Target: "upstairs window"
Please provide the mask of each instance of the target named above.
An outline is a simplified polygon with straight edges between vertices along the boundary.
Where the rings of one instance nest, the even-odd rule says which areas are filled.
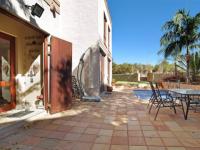
[[[104,14],[104,43],[107,48],[107,21],[105,13]]]
[[[108,27],[108,49],[110,49],[110,45],[111,39],[110,40],[111,34],[110,27]]]

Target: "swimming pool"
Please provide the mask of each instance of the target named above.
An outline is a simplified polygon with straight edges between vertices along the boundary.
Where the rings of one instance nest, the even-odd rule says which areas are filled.
[[[133,94],[139,99],[142,100],[149,100],[152,94],[152,91],[150,90],[133,90]],[[165,93],[167,92],[164,90],[160,90],[161,95]]]

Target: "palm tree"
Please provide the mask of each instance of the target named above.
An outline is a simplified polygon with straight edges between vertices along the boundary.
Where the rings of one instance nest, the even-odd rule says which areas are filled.
[[[184,10],[178,10],[178,11],[175,15],[171,20],[166,22],[163,27],[163,30],[166,31],[164,35],[161,38],[160,42],[161,46],[161,51],[160,49],[159,53],[163,53],[165,58],[169,57],[170,56],[175,56],[180,53],[184,50],[186,50],[186,55],[185,55],[187,62],[187,74],[186,79],[187,77],[187,82],[189,82],[190,76],[190,51],[193,49],[200,48],[199,42],[200,38],[199,28],[200,22],[200,13],[199,13],[193,17],[188,12]]]
[[[200,52],[196,52],[192,54],[191,53],[190,61],[190,65],[192,77],[193,81],[195,81],[198,74],[199,76],[200,72]],[[187,69],[187,63],[185,57],[182,55],[181,55],[176,59],[178,60],[177,67],[183,71],[186,71]]]
[[[200,73],[200,53],[197,52],[191,55],[191,57],[190,65],[192,72],[192,76],[193,80],[196,80],[197,75]]]

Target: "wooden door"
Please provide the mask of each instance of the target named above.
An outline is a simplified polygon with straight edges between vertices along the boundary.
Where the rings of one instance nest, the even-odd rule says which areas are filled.
[[[71,106],[72,100],[72,45],[71,43],[55,37],[51,37],[51,48],[50,67],[50,113],[55,113],[63,111],[67,109]]]
[[[15,108],[16,104],[16,99],[15,80],[15,38],[6,34],[0,32],[0,112],[2,112]]]

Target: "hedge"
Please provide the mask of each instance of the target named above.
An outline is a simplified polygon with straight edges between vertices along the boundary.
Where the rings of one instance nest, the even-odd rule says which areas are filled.
[[[134,74],[113,74],[113,81],[117,82],[118,81],[122,81],[137,82],[138,80],[138,74],[136,73]]]

